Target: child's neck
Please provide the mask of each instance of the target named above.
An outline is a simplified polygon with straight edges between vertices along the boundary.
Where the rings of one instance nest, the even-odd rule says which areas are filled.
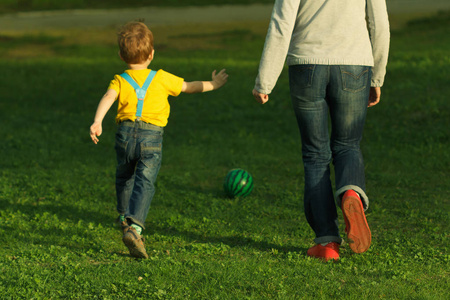
[[[136,64],[127,64],[129,69],[134,70],[143,70],[147,69],[150,64],[151,63],[153,59],[153,55],[146,60],[146,61]]]
[[[151,62],[147,61],[146,62],[138,64],[128,64],[129,69],[134,70],[142,70],[147,69],[150,63]]]

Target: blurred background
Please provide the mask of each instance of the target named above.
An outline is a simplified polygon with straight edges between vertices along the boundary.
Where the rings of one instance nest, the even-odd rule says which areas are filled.
[[[220,0],[216,1],[194,0],[187,1],[175,0],[131,0],[127,1],[113,0],[99,0],[95,1],[83,0],[0,0],[0,32],[29,31],[69,28],[98,28],[116,26],[132,19],[143,18],[151,25],[164,25],[207,22],[220,23],[238,21],[255,21],[268,20],[274,0]],[[388,11],[391,17],[391,27],[395,29],[402,26],[406,22],[414,18],[430,16],[440,11],[450,10],[450,0],[387,0]],[[221,5],[221,9],[214,8]]]

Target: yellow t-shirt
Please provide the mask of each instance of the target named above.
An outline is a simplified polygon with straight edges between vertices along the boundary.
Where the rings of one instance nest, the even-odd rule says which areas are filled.
[[[178,96],[181,92],[184,79],[169,73],[163,70],[158,70],[149,87],[145,96],[141,120],[151,124],[163,127],[167,125],[168,119],[170,112],[170,106],[168,100],[168,96]],[[121,75],[115,75],[108,88],[116,90],[118,94],[118,112],[116,118],[117,123],[127,120],[136,121],[137,97],[134,89]],[[143,85],[151,70],[149,69],[141,70],[126,70],[125,72],[133,78],[139,86]]]

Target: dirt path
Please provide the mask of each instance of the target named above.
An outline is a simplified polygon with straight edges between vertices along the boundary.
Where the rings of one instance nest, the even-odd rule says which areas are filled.
[[[78,10],[20,13],[0,16],[0,32],[35,31],[56,29],[85,28],[109,28],[117,26],[131,20],[143,19],[152,26],[165,25],[176,25],[202,23],[227,23],[241,21],[251,22],[256,21],[269,21],[273,4],[256,4],[247,6],[226,5],[222,6],[167,8],[148,7],[133,9],[101,10]],[[450,10],[450,0],[388,0],[388,10],[391,15],[406,15],[429,14],[442,10]]]
[[[240,21],[255,21],[268,20],[270,17],[272,5],[266,5],[258,4],[247,6],[219,6],[197,7],[169,8],[147,7],[135,9],[95,10],[77,10],[22,13],[0,16],[0,31],[29,31],[55,29],[86,28],[102,28],[115,27],[131,20],[144,19],[149,26],[168,25],[177,25],[197,23],[220,23]]]

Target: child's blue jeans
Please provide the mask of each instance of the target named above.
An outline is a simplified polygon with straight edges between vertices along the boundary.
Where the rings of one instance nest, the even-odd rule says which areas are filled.
[[[155,190],[155,182],[161,165],[162,155],[163,127],[156,126],[151,124],[140,121],[123,121],[119,126],[116,135],[116,142],[115,147],[117,155],[116,185],[117,201],[117,209],[120,214],[124,214],[129,223],[134,223],[145,229],[145,222]]]
[[[304,206],[306,218],[316,235],[315,243],[337,242],[341,244],[335,200],[340,207],[341,195],[348,189],[352,189],[360,194],[364,208],[367,209],[369,202],[365,192],[365,184],[364,163],[360,147],[367,110],[371,78],[371,68],[367,66],[337,65],[295,65],[289,67],[289,74],[291,97],[302,139],[302,155],[305,173]],[[332,185],[330,177],[330,162],[334,163],[336,192],[333,197]],[[331,122],[331,136],[329,132],[329,118]]]

